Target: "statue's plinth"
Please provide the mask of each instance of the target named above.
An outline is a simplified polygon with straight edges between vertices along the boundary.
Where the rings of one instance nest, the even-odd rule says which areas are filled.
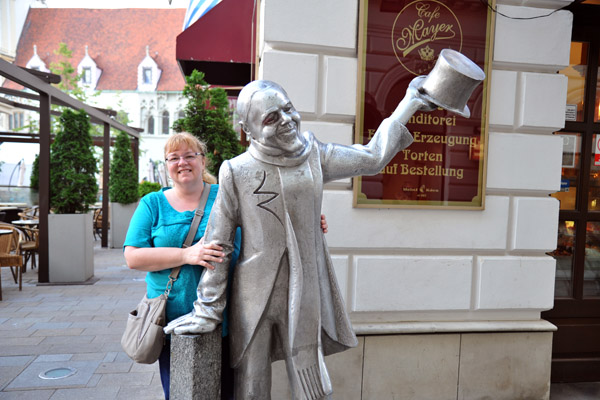
[[[172,335],[171,346],[170,389],[170,399],[175,400],[210,400],[221,399],[221,354],[222,348],[221,327],[220,324],[214,332],[196,335]]]

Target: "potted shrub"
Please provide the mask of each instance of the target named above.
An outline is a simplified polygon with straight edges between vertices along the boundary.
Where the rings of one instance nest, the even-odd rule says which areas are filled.
[[[67,108],[60,116],[59,130],[51,146],[50,159],[50,206],[53,213],[48,216],[49,238],[49,282],[75,282],[86,281],[94,275],[92,216],[88,207],[95,202],[98,188],[95,176],[97,172],[97,163],[92,151],[92,142],[89,117],[85,111],[73,111]]]
[[[139,198],[141,198],[147,194],[153,192],[161,190],[162,185],[161,187],[160,183],[154,182],[143,181],[143,182],[139,184]]]
[[[117,136],[110,166],[109,196],[111,203],[110,214],[111,248],[119,248],[123,246],[130,220],[137,206],[138,196],[138,183],[137,179],[138,173],[134,161],[129,138],[125,132],[120,132]]]

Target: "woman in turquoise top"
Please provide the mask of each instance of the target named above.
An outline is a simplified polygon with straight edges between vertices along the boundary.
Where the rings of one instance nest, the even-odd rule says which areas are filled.
[[[197,286],[204,268],[213,268],[210,262],[221,262],[224,255],[221,247],[215,244],[204,244],[202,239],[218,189],[215,178],[206,171],[206,145],[189,133],[179,133],[170,137],[165,146],[165,157],[168,171],[173,183],[173,187],[149,194],[143,197],[131,220],[124,246],[124,255],[129,268],[148,272],[146,276],[148,298],[157,297],[165,291],[171,269],[178,266],[182,266],[177,280],[172,287],[167,303],[166,312],[167,322],[190,312],[197,297]],[[202,219],[191,247],[182,248],[205,185],[204,182],[212,183]],[[168,342],[163,349],[159,361],[161,380],[166,399],[169,400],[169,385],[170,351]],[[230,265],[235,265],[239,252],[240,238],[238,233],[235,244],[236,249]],[[223,383],[222,392],[225,399],[232,385]],[[230,371],[224,371],[224,381]],[[223,340],[225,351],[228,340]],[[224,357],[225,365],[229,357]]]

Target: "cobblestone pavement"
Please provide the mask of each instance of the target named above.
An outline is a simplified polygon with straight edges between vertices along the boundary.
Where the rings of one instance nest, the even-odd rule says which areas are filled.
[[[134,363],[121,350],[120,339],[128,312],[135,307],[145,292],[144,273],[130,270],[125,265],[121,249],[106,249],[99,246],[100,242],[96,241],[94,252],[95,262],[95,276],[90,285],[77,285],[37,286],[37,270],[28,269],[24,277],[23,291],[19,291],[8,268],[2,268],[2,291],[3,299],[0,303],[0,400],[16,399],[23,400],[92,400],[97,399],[156,400],[163,399],[157,364],[143,365]],[[600,383],[579,383],[575,384],[552,384],[550,400],[600,400]],[[40,375],[59,368],[76,370],[71,376],[60,379],[41,379]]]
[[[3,299],[0,303],[0,400],[11,399],[51,400],[68,399],[128,399],[163,399],[157,363],[150,365],[135,364],[121,350],[120,339],[128,313],[142,297],[145,290],[144,273],[130,270],[125,265],[122,250],[101,248],[99,239],[94,250],[95,266],[93,284],[81,285],[37,286],[37,270],[28,269],[24,277],[23,290],[19,291],[8,268],[2,268],[2,291]],[[76,373],[61,379],[42,379],[39,375],[58,368],[70,368]]]

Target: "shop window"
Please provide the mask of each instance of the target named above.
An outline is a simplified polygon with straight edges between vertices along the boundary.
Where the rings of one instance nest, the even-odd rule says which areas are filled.
[[[574,221],[559,221],[557,248],[551,254],[556,260],[555,297],[572,297],[572,286],[575,244],[576,226]]]
[[[165,110],[162,114],[162,134],[169,134],[169,112]]]
[[[579,122],[584,120],[586,73],[587,75],[588,63],[589,42],[572,42],[571,46],[569,67],[558,72],[568,77],[567,103],[565,121],[575,121]]]
[[[552,195],[560,201],[560,210],[576,210],[577,193],[579,184],[579,175],[581,159],[581,135],[576,133],[562,132],[556,134],[562,137],[563,141],[561,184],[560,191]]]
[[[600,296],[600,222],[587,222],[586,233],[585,254],[583,284],[583,293],[584,297],[593,297]]]

